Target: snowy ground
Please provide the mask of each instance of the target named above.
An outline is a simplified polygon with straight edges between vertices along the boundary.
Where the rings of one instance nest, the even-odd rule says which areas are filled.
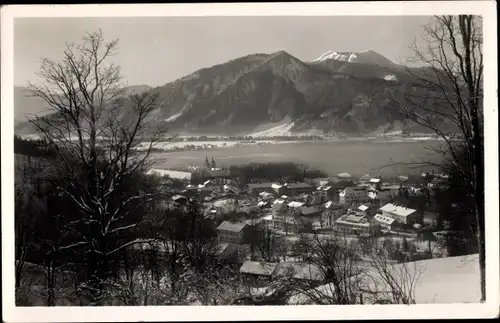
[[[415,302],[419,304],[442,303],[478,303],[480,300],[480,287],[479,280],[480,278],[478,254],[463,256],[425,260],[404,264],[395,264],[389,269],[395,272],[401,272],[403,265],[408,271],[409,275],[404,277],[418,277],[415,284],[414,292]],[[385,284],[377,273],[373,272],[362,277],[371,277],[366,279],[366,287],[372,290],[375,289],[379,291],[384,289]],[[299,295],[290,299],[290,304],[305,304],[309,299],[304,295]],[[324,285],[317,288],[319,292],[326,294],[331,294],[331,286]],[[371,298],[367,295],[364,299],[368,301]]]

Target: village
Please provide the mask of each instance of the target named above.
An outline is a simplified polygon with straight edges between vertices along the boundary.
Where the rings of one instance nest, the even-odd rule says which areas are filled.
[[[175,181],[182,184],[170,193],[169,208],[177,208],[195,202],[202,206],[204,218],[212,222],[217,234],[220,257],[237,259],[241,266],[239,271],[242,276],[270,280],[283,274],[285,266],[294,269],[298,279],[323,281],[319,268],[311,270],[310,265],[300,261],[300,255],[294,255],[290,248],[300,235],[315,235],[319,237],[340,237],[351,244],[363,246],[361,241],[380,241],[393,250],[392,254],[416,260],[447,257],[447,252],[444,243],[446,224],[439,226],[435,202],[435,191],[446,186],[447,175],[425,173],[411,182],[407,176],[397,176],[392,180],[366,174],[357,179],[347,173],[325,178],[306,178],[300,182],[273,182],[255,178],[243,185],[226,169],[212,167],[208,162],[206,167],[189,166],[190,171],[151,169],[148,174],[163,179],[168,185]],[[274,241],[280,241],[280,250],[274,257],[265,259],[254,254],[246,236],[256,227],[272,233]],[[390,260],[396,263],[404,260],[395,256]],[[366,253],[360,248],[360,258]]]

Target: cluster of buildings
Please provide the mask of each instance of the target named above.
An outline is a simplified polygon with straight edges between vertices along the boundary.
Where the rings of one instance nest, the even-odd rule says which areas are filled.
[[[433,185],[439,185],[446,178],[435,176],[425,184],[415,185],[407,184],[407,177],[401,176],[392,182],[386,182],[380,177],[365,175],[355,181],[348,173],[342,173],[332,178],[308,179],[304,182],[282,183],[260,181],[241,186],[231,178],[229,173],[220,169],[213,170],[208,169],[203,171],[207,176],[198,180],[198,184],[194,184],[191,178],[179,172],[156,172],[156,174],[177,175],[187,183],[172,199],[173,203],[181,204],[190,199],[196,199],[203,205],[205,217],[214,221],[219,233],[220,243],[235,244],[241,243],[245,227],[261,224],[286,235],[304,232],[339,232],[356,235],[376,235],[382,232],[392,232],[400,230],[409,230],[427,225],[433,225],[433,221],[425,220],[429,216],[435,219],[435,215],[398,204],[395,200],[403,190],[410,195],[418,195]],[[422,174],[422,178],[429,177],[429,174]],[[232,214],[231,220],[226,216]]]

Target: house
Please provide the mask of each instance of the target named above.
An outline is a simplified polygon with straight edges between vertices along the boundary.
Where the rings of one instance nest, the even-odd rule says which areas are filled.
[[[275,197],[273,193],[265,192],[260,192],[258,195],[260,199],[266,201],[270,201],[274,199]]]
[[[273,203],[271,209],[272,207],[272,213],[274,214],[278,214],[287,210],[285,200],[280,198],[281,199],[276,199]]]
[[[248,193],[249,194],[254,197],[258,197],[260,193],[265,192],[271,193],[275,191],[274,190],[273,183],[269,182],[265,183],[255,183],[247,184],[246,188]]]
[[[239,270],[242,280],[245,285],[249,285],[253,287],[264,287],[268,285],[272,280],[273,273],[276,269],[277,263],[266,262],[252,261],[245,261],[242,265]]]
[[[327,201],[323,206],[323,210],[322,214],[321,223],[323,226],[327,226],[331,227],[334,223],[335,220],[339,218],[342,214],[342,206],[337,203],[335,203],[332,201]]]
[[[368,182],[369,185],[374,188],[378,190],[380,190],[381,186],[381,178],[371,178]]]
[[[284,189],[283,185],[274,183],[274,184],[271,185],[274,191],[273,193],[276,193],[278,196],[284,194]]]
[[[369,182],[372,177],[368,174],[363,175],[359,180],[359,183],[365,184]]]
[[[322,204],[329,200],[338,200],[338,195],[337,190],[331,185],[327,185],[329,186],[319,186],[316,191],[316,195],[315,196],[317,197],[316,202]]]
[[[302,207],[303,205],[304,207],[304,203],[296,201],[292,201],[288,203],[287,206],[292,209],[298,209]]]
[[[271,205],[270,201],[259,201],[257,204],[257,206],[261,209],[265,208],[269,208]]]
[[[295,280],[303,280],[311,282],[315,282],[320,283],[325,279],[323,271],[318,267],[312,264],[299,262],[279,262],[273,271],[273,276],[280,277],[288,277]]]
[[[367,193],[366,188],[351,187],[347,187],[339,193],[339,200],[340,204],[346,205],[350,205],[360,203],[367,202],[371,201]]]
[[[218,237],[219,243],[223,242],[234,243],[238,244],[243,242],[244,233],[244,229],[247,225],[244,223],[233,223],[228,221],[224,221],[217,227]]]
[[[216,253],[215,251],[215,256],[220,259],[226,260],[232,260],[230,259],[237,260],[239,253],[239,246],[240,245],[231,243],[225,242],[220,242],[217,246]]]
[[[399,206],[389,203],[380,208],[382,215],[393,218],[398,222],[407,225],[412,225],[418,221],[418,213],[413,209],[408,208],[401,206]]]
[[[395,193],[393,190],[369,190],[368,195],[368,196],[372,202],[373,203],[378,207],[382,206],[389,203],[393,200]]]
[[[289,196],[297,196],[303,194],[311,194],[314,190],[314,189],[310,184],[302,182],[298,182],[300,183],[292,183],[283,185],[284,193],[285,194]]]
[[[356,210],[356,214],[359,216],[367,216],[368,214],[369,206],[364,205],[360,205]]]
[[[378,213],[374,216],[374,219],[379,223],[380,223],[382,229],[391,231],[394,230],[395,219]]]
[[[349,213],[342,216],[335,221],[334,226],[334,231],[350,234],[365,234],[374,235],[379,233],[381,228],[379,224],[375,221],[371,222],[364,216],[360,216],[354,213]]]

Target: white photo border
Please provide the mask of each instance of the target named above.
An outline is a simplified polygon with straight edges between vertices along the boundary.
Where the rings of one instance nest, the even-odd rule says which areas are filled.
[[[6,6],[1,9],[1,86],[2,210],[2,279],[3,319],[7,322],[64,322],[173,321],[278,320],[387,319],[420,318],[465,318],[498,317],[500,309],[499,302],[500,290],[499,253],[498,162],[497,40],[496,2],[492,1],[402,1],[396,2],[279,3],[178,4],[68,5],[56,5]],[[14,19],[24,17],[119,17],[200,16],[298,16],[427,15],[437,14],[473,14],[483,16],[484,46],[484,79],[485,149],[486,249],[486,303],[472,304],[386,305],[302,306],[269,306],[257,308],[253,306],[195,306],[101,307],[16,307],[14,294],[14,193],[12,189],[14,182],[13,136],[14,132],[13,92],[14,82],[13,65]]]

